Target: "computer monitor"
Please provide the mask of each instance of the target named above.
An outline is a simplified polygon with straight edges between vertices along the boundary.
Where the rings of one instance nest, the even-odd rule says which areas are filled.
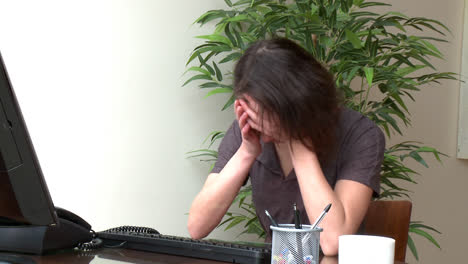
[[[8,76],[2,56],[0,55],[0,225],[11,224],[47,225],[56,224],[57,220],[53,203],[46,184],[34,149],[15,95]]]
[[[76,215],[63,209],[54,207],[53,203],[44,178],[16,97],[11,85],[2,56],[0,55],[0,253],[4,251],[13,252],[41,254],[53,250],[73,247],[80,243],[88,242],[93,238],[90,224]]]

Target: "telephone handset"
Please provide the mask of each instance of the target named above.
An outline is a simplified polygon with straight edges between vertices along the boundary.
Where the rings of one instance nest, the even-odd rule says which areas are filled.
[[[88,223],[83,219],[77,215],[65,209],[59,207],[55,207],[57,216],[61,219],[65,219],[78,225],[90,231],[91,231],[91,225]]]
[[[60,219],[63,219],[69,221],[83,228],[89,230],[87,231],[91,232],[91,225],[82,218],[75,214],[69,211],[59,207],[55,207],[55,212],[56,212],[60,222]]]

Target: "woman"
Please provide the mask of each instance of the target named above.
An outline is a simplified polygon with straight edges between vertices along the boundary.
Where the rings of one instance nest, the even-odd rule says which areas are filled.
[[[336,255],[338,251],[338,236],[345,234],[351,234],[357,232],[373,195],[379,195],[380,171],[385,143],[383,133],[374,123],[357,112],[340,106],[333,78],[330,73],[306,51],[292,41],[285,39],[261,40],[248,48],[235,67],[234,76],[234,92],[237,99],[234,105],[236,119],[227,132],[219,147],[217,162],[207,179],[203,188],[194,200],[190,210],[188,225],[190,235],[196,239],[207,236],[220,222],[242,185],[250,178],[252,186],[252,196],[258,218],[267,234],[267,241],[271,239],[270,222],[264,213],[266,208],[278,223],[293,223],[292,207],[295,202],[302,213],[302,224],[309,224],[317,218],[327,204],[332,203],[331,209],[321,224],[322,230],[320,244],[324,255]]]

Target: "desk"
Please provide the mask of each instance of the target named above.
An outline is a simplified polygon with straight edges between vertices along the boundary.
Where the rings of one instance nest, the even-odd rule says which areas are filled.
[[[31,257],[39,264],[62,264],[66,263],[75,264],[120,264],[124,263],[147,264],[208,264],[226,264],[229,262],[209,261],[211,260],[198,259],[162,254],[124,249],[101,249],[84,253],[70,251],[62,252],[57,254],[42,256],[35,256]],[[320,262],[320,264],[338,264],[338,257],[323,257]],[[395,264],[405,264],[401,262],[395,262]]]

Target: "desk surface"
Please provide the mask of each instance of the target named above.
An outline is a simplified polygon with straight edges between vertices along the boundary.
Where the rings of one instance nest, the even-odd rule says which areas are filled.
[[[42,256],[35,256],[31,257],[39,264],[61,264],[65,263],[80,264],[120,264],[124,263],[147,264],[151,263],[156,264],[225,264],[229,262],[214,261],[177,256],[140,251],[125,249],[101,249],[84,253],[71,251],[63,252],[57,254]],[[338,257],[325,257],[321,259],[320,264],[338,264]],[[395,264],[404,264],[401,262],[395,262]]]

